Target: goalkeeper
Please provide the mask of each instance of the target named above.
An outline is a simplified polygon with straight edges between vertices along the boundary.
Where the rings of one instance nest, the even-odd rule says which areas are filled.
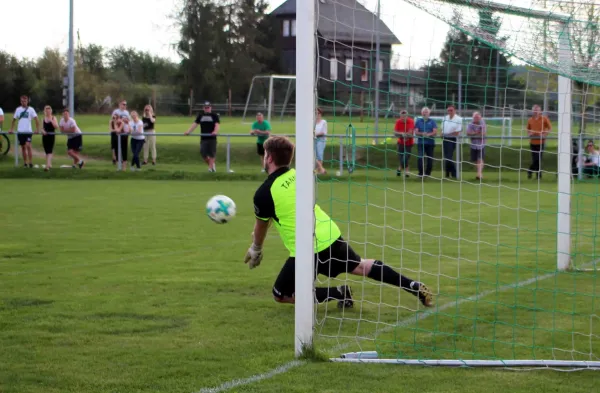
[[[264,142],[264,166],[269,176],[254,194],[254,204],[256,219],[253,235],[253,242],[246,255],[244,261],[252,269],[259,266],[263,257],[262,248],[270,223],[278,229],[281,238],[290,255],[279,273],[273,288],[273,294],[276,301],[282,303],[294,303],[295,279],[296,171],[288,167],[294,155],[294,145],[289,139],[276,135]],[[417,297],[422,304],[428,307],[432,306],[432,294],[424,284],[403,276],[381,261],[361,258],[341,236],[341,232],[337,224],[316,204],[314,210],[316,222],[315,229],[315,275],[319,273],[329,277],[335,277],[343,273],[348,273],[369,278],[402,288]],[[339,308],[350,308],[354,305],[350,286],[341,285],[334,288],[320,287],[315,288],[315,300],[319,303],[336,300]]]

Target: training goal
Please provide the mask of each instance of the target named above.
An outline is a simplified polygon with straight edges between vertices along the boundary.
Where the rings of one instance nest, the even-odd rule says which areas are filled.
[[[294,89],[296,118],[297,232],[295,315],[295,348],[297,355],[312,347],[327,354],[332,361],[444,366],[600,368],[600,277],[596,266],[600,256],[600,184],[599,179],[600,105],[600,1],[472,0],[307,0],[296,10],[296,73],[293,87],[277,88],[282,98],[274,99],[275,75],[260,79],[269,86],[258,101],[267,99],[268,115],[283,116],[291,97],[286,93]],[[424,308],[415,296],[400,288],[361,276],[342,274],[335,278],[316,276],[313,260],[315,202],[339,224],[343,236],[362,257],[379,260],[412,279],[426,283],[434,294],[434,307]],[[323,161],[327,174],[314,175],[314,140],[311,130],[316,106],[324,108],[329,134]],[[337,308],[337,302],[314,303],[314,287],[348,285],[353,291],[354,308]],[[402,110],[426,131],[437,130],[437,135],[415,137],[413,146],[400,145],[393,130]],[[462,120],[459,128],[453,128],[451,106]],[[334,175],[342,161],[352,170]],[[420,119],[424,107],[430,109],[429,119]],[[367,101],[369,113],[359,111]]]
[[[276,119],[283,121],[286,116],[293,117],[295,113],[295,100],[296,76],[292,75],[258,75],[253,77],[244,108],[242,123],[253,123],[256,113],[260,112],[264,114],[266,119],[270,122]]]

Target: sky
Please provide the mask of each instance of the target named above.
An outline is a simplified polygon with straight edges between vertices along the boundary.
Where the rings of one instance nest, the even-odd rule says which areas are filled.
[[[179,57],[171,46],[178,39],[178,32],[169,16],[173,14],[180,0],[103,0],[99,3],[88,0],[74,0],[74,20],[75,44],[77,45],[77,30],[83,46],[93,43],[108,47],[122,45],[136,48],[178,61]],[[14,32],[14,38],[2,33],[0,40],[0,49],[19,57],[38,58],[46,47],[57,48],[66,52],[68,48],[69,0],[27,0],[28,8],[37,11],[27,13],[25,28],[21,17],[3,17],[2,32]],[[402,56],[399,66],[408,66],[408,55],[418,60],[437,56],[448,30],[444,23],[399,0],[381,0],[381,18],[404,44],[394,49]],[[21,15],[23,3],[11,1],[3,5],[3,15]],[[369,10],[375,11],[377,0],[363,0],[362,2]],[[270,11],[280,5],[285,0],[270,0]]]

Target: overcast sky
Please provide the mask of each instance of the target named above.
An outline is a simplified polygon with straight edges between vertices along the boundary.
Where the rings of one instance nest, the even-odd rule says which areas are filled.
[[[179,61],[177,55],[170,45],[177,41],[178,33],[169,17],[174,11],[179,0],[103,0],[99,3],[88,0],[74,0],[74,21],[75,31],[79,31],[82,46],[93,43],[108,47],[121,45],[130,46]],[[58,48],[66,52],[68,44],[69,0],[27,0],[27,9],[36,12],[28,12],[24,15],[22,11],[23,3],[13,1],[5,2],[2,7],[3,20],[2,27],[3,34],[0,40],[0,49],[20,57],[36,58],[40,56],[46,47]],[[445,24],[399,0],[381,0],[381,12],[383,20],[404,44],[394,50],[402,56],[401,66],[407,66],[407,56],[422,60],[432,57],[437,57],[447,31]],[[362,3],[371,10],[375,10],[377,0],[363,0]],[[285,0],[270,0],[272,10]]]

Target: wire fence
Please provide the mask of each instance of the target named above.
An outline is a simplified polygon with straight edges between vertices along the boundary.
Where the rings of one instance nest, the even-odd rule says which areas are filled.
[[[348,133],[344,135],[327,135],[331,151],[331,161],[339,163],[338,175],[342,175],[346,171],[352,173],[357,166],[357,148],[367,148],[371,145],[377,145],[374,135],[360,135]],[[578,169],[573,173],[580,181],[584,176],[584,164],[586,155],[585,148],[585,142],[591,140],[595,144],[600,142],[600,136],[596,134],[579,134],[571,138],[573,144],[569,150],[573,164]],[[226,172],[233,173],[232,164],[233,146],[239,146],[239,143],[232,143],[232,138],[239,138],[256,140],[256,136],[238,133],[218,134],[219,141],[225,140],[225,154]],[[512,151],[532,151],[521,146],[510,147],[507,140],[516,141],[530,141],[530,137],[524,136],[489,135],[484,138],[488,140],[495,140],[500,142],[495,147],[502,149],[508,149]],[[459,179],[462,171],[463,158],[463,149],[469,149],[471,137],[462,135],[455,138],[456,148],[453,155],[453,161],[456,166]],[[0,131],[0,135],[13,136],[13,151],[15,168],[19,167],[19,134],[32,134],[19,132],[10,133]],[[165,138],[180,137],[195,139],[199,136],[213,136],[209,134],[196,134],[190,137],[182,133],[142,133],[145,136]],[[120,170],[125,164],[122,160],[122,153],[121,138],[117,138],[118,147],[117,162]],[[96,132],[83,132],[81,136],[101,136],[106,137],[108,133]],[[398,136],[394,136],[393,141],[379,137],[384,145],[394,145]],[[444,140],[444,136],[434,136],[434,143],[439,146]],[[550,135],[545,138],[546,141],[559,141],[559,136]],[[56,133],[47,133],[47,135],[54,135],[65,138],[68,134]],[[294,139],[296,134],[276,134]],[[545,154],[558,154],[558,152],[545,152]],[[409,138],[418,139],[413,136]],[[507,162],[505,165],[510,168]]]

